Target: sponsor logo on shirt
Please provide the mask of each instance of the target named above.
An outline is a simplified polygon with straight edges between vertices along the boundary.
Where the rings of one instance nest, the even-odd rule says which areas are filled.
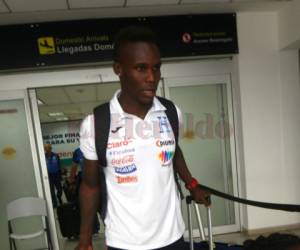
[[[112,133],[116,133],[123,127],[121,126],[117,127],[116,128],[111,130]]]
[[[113,156],[114,155],[122,155],[127,153],[131,153],[135,152],[135,148],[125,148],[127,149],[117,150],[112,150],[108,152],[108,154]]]
[[[163,133],[170,133],[171,131],[169,126],[169,122],[167,117],[165,116],[159,116],[157,117],[159,121],[159,127],[160,131],[158,132]]]
[[[136,176],[125,176],[127,177],[116,176],[116,180],[118,184],[129,183],[136,183],[138,181],[138,177]]]
[[[134,160],[134,155],[127,155],[121,158],[113,159],[111,161],[112,166],[113,165],[124,165],[132,163]]]
[[[165,146],[174,145],[175,144],[175,140],[157,140],[156,142],[156,146],[161,147]]]
[[[136,171],[137,171],[136,165],[134,164],[130,164],[132,165],[128,165],[123,167],[114,167],[115,173],[123,175],[132,173]]]
[[[133,142],[132,141],[126,140],[123,141],[115,142],[108,143],[107,146],[108,149],[114,148],[118,148],[129,145],[129,143]]]
[[[174,154],[174,152],[172,151],[168,151],[162,150],[164,151],[161,151],[158,155],[159,160],[162,162],[162,165],[167,165],[172,158]]]

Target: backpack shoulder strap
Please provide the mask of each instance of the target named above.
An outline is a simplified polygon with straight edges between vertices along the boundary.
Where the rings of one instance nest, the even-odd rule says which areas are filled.
[[[94,109],[94,114],[95,134],[95,141],[96,151],[98,156],[98,160],[101,166],[105,167],[107,166],[106,155],[106,151],[109,134],[110,124],[110,112],[109,103],[105,103],[101,105],[100,105],[95,108]]]
[[[104,172],[102,168],[107,166],[106,153],[108,139],[109,135],[110,123],[110,112],[109,103],[105,103],[94,108],[94,110],[95,142],[96,150],[99,164],[101,165],[99,179],[100,177],[100,203],[99,210],[103,222],[106,216],[107,206],[107,190]]]
[[[176,143],[176,148],[178,143],[179,127],[179,121],[176,107],[173,102],[167,99],[160,97],[157,96],[157,97],[162,104],[166,107],[166,111],[165,112],[170,123],[173,131]]]
[[[179,120],[176,107],[173,102],[167,99],[160,97],[156,96],[159,100],[166,108],[165,112],[170,123],[174,134],[176,144],[175,155],[178,147],[179,125]],[[177,188],[179,192],[181,200],[182,199],[184,199],[184,195],[179,182],[178,174],[174,168],[174,176]]]

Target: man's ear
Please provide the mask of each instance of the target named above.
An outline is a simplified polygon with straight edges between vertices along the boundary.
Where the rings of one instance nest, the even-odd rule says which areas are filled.
[[[113,67],[114,73],[119,76],[121,76],[122,72],[122,68],[120,63],[118,62],[114,62]]]

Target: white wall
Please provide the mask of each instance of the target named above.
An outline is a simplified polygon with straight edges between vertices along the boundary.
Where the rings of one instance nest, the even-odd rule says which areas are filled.
[[[293,147],[300,143],[300,139],[297,134],[300,127],[299,121],[300,116],[297,110],[300,97],[298,73],[298,65],[294,55],[285,54],[279,51],[278,34],[278,15],[274,12],[251,13],[238,13],[238,35],[240,52],[238,56],[238,60],[241,106],[241,116],[243,133],[245,177],[244,190],[248,199],[282,203],[300,203],[300,197],[298,191],[300,187],[298,166],[300,165],[299,153]],[[248,206],[246,210],[245,227],[250,230],[300,223],[299,215]],[[293,152],[287,153],[291,148]],[[291,76],[287,77],[290,72]]]
[[[299,27],[300,19],[300,0],[293,0],[286,8],[282,9],[279,13],[279,42],[280,48],[299,48],[300,46],[300,31]]]
[[[281,84],[281,92],[282,132],[282,140],[283,156],[282,161],[284,172],[281,177],[283,180],[283,185],[281,185],[283,195],[281,196],[282,202],[297,204],[300,204],[300,196],[299,192],[300,188],[300,151],[299,153],[300,145],[300,114],[299,110],[300,104],[300,93],[299,70],[299,51],[298,50],[286,50],[280,52],[280,62]],[[282,218],[288,223],[293,223],[300,222],[300,214],[297,213],[292,216]]]

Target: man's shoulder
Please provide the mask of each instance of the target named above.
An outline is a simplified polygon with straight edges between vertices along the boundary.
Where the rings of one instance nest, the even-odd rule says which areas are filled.
[[[79,146],[74,152],[75,155],[79,157],[81,157],[83,154],[82,150],[81,150]]]

